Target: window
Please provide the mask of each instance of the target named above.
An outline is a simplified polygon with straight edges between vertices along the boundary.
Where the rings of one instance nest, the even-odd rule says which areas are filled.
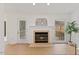
[[[25,25],[26,27],[26,22],[22,20],[21,20],[19,25],[20,33],[20,39],[25,39],[26,35],[26,29]]]
[[[57,41],[64,40],[64,21],[55,21],[55,26],[56,38]]]
[[[6,38],[6,21],[4,21],[4,35]]]

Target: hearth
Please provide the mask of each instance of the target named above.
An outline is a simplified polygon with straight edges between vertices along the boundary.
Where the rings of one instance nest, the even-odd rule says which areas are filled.
[[[35,43],[48,43],[48,32],[35,32]]]

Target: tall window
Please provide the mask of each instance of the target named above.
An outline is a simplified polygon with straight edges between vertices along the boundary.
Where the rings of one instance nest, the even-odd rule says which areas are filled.
[[[6,21],[4,21],[4,36],[6,36]]]
[[[64,21],[55,21],[55,26],[56,38],[57,41],[64,40]]]
[[[26,27],[26,22],[24,20],[20,20],[19,26],[20,32],[20,39],[25,39],[26,35],[26,29],[25,25]]]

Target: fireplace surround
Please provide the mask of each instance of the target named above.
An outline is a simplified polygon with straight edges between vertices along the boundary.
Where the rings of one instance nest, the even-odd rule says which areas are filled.
[[[28,35],[29,35],[27,38],[31,39],[28,41],[31,45],[33,43],[34,44],[35,43],[36,45],[35,40],[35,33],[38,32],[47,32],[48,34],[48,42],[46,43],[53,43],[54,41],[53,42],[54,35],[54,31],[52,27],[54,26],[37,26],[33,25],[35,26],[29,26],[29,30],[28,33],[29,31]],[[29,38],[29,36],[30,36],[30,37]],[[41,42],[41,44],[42,44],[42,43]]]
[[[33,43],[30,44],[29,47],[51,47],[52,45],[52,43],[50,43],[50,31],[48,30],[44,30],[40,29],[42,30],[34,30],[33,33]],[[36,37],[36,35],[37,35],[37,36]]]

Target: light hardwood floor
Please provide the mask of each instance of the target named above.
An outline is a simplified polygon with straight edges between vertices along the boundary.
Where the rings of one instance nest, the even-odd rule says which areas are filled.
[[[7,55],[74,55],[75,53],[75,48],[70,46],[67,44],[52,44],[52,46],[50,47],[29,47],[29,44],[14,44],[12,45],[8,44],[7,46],[6,44],[5,53]]]

